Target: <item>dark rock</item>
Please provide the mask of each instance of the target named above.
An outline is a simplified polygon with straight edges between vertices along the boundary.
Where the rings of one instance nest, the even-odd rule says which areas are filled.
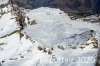
[[[21,58],[24,58],[24,56],[21,56]]]
[[[50,55],[53,53],[49,50],[48,53]]]
[[[40,7],[46,7],[59,8],[65,11],[66,12],[79,13],[91,13],[100,12],[100,0],[41,0],[43,1],[39,0],[15,0],[15,2],[18,6],[30,9],[32,9]]]
[[[0,65],[1,66],[2,66],[1,62]]]
[[[8,60],[17,60],[19,58],[11,58]]]
[[[40,50],[42,50],[44,49],[40,46],[39,45],[38,50],[42,51]]]
[[[6,61],[4,60],[0,61],[3,63]]]

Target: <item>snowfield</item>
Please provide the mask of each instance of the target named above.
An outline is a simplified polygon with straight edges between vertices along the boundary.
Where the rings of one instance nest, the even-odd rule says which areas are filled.
[[[6,13],[8,14],[4,14],[0,19],[0,37],[7,35],[5,34],[10,34],[12,32],[16,30],[19,30],[19,25],[18,27],[16,20],[15,22],[14,16],[11,15],[11,13]]]
[[[2,35],[3,36],[9,34],[19,29],[19,27],[16,21],[15,20],[14,16],[12,16],[10,12],[3,15],[0,19],[0,38],[1,36],[0,41],[0,58],[1,66],[95,66],[96,59],[97,55],[98,48],[94,48],[94,46],[91,39],[95,35],[98,41],[98,45],[100,42],[100,32],[99,27],[100,29],[100,24],[98,23],[83,22],[81,19],[73,20],[71,20],[69,16],[61,10],[52,8],[45,7],[41,7],[36,9],[27,11],[28,10],[23,11],[27,14],[24,14],[29,17],[31,19],[35,20],[37,24],[35,25],[27,25],[21,32],[22,38],[20,38],[20,36],[19,32],[17,32],[3,38]],[[12,18],[14,19],[11,19]]]
[[[9,1],[7,0],[0,0],[0,6],[1,4],[5,4]]]

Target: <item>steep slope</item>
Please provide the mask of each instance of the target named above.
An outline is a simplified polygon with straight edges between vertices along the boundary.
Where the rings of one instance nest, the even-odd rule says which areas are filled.
[[[0,20],[1,24],[0,25],[0,31],[1,29],[0,33],[0,37],[5,36],[7,34],[9,34],[15,31],[15,30],[19,30],[19,26],[18,26],[16,21],[15,23],[15,20],[13,16],[11,16],[11,13],[9,13],[4,15],[3,15]],[[9,18],[8,19],[8,17],[9,17]],[[6,20],[5,21],[5,19],[6,19]]]
[[[99,0],[15,0],[15,2],[18,6],[23,7],[28,9],[32,9],[42,7],[47,7],[58,8],[64,10],[66,12],[71,13],[69,12],[74,13],[85,13],[92,14],[96,12],[100,13],[99,12],[99,8],[100,10],[99,3],[100,5]]]

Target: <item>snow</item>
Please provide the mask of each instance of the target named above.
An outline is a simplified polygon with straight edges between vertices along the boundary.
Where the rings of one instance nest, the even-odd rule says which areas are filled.
[[[0,0],[0,5],[5,4],[9,1],[7,0]]]
[[[4,60],[2,59],[8,59],[6,58],[12,57],[13,54],[15,54],[18,47],[18,44],[20,44],[19,41],[20,43],[19,39],[19,35],[17,34],[12,34],[14,35],[1,39],[0,38],[0,42],[4,42],[7,43],[6,46],[2,47],[3,49],[4,50],[0,52],[0,61]]]
[[[54,42],[53,44],[57,44],[55,42],[58,42],[59,44],[59,41],[63,41],[66,36],[66,38],[68,37],[75,34],[81,34],[81,33],[89,30],[93,30],[97,32],[97,34],[99,33],[98,30],[99,32],[98,27],[99,29],[99,24],[95,24],[83,22],[81,21],[80,23],[79,20],[75,21],[71,20],[70,19],[67,15],[67,14],[64,13],[58,9],[46,8],[38,8],[40,9],[36,9],[32,11],[31,10],[28,14],[27,12],[27,16],[28,16],[33,19],[36,20],[37,24],[38,22],[37,26],[34,26],[36,27],[30,29],[30,27],[25,29],[26,32],[34,39],[38,41],[43,44],[48,44],[49,46],[53,43],[51,42]],[[63,14],[58,14],[61,12]],[[50,13],[49,15],[45,13]]]
[[[11,19],[15,17],[10,14],[12,13],[6,13],[8,14],[4,14],[0,19],[0,37],[5,36],[3,35],[9,34],[14,31],[17,30],[19,30],[19,25],[18,27],[17,22],[15,22],[15,19]]]
[[[26,15],[27,16],[31,19],[35,20],[37,23],[37,24],[32,26],[30,25],[24,28],[25,29],[21,32],[24,36],[20,38],[19,33],[17,32],[11,35],[4,38],[0,38],[0,44],[3,43],[5,44],[1,45],[0,46],[0,61],[2,65],[3,66],[93,66],[95,65],[98,48],[93,48],[93,44],[91,42],[88,46],[84,45],[85,47],[84,49],[80,48],[82,45],[83,44],[90,40],[94,34],[95,33],[98,40],[100,43],[100,32],[99,27],[100,29],[100,24],[96,23],[84,22],[80,19],[76,20],[71,20],[66,13],[58,9],[50,8],[46,7],[42,7],[33,10],[25,11]],[[19,29],[19,27],[16,22],[15,19],[10,19],[15,17],[10,14],[12,13],[5,13],[0,20],[0,29],[4,28],[2,29],[4,30],[0,31],[0,37],[10,33]],[[57,47],[60,46],[65,49],[63,50],[60,48]],[[41,52],[38,47],[42,47],[42,48]],[[47,53],[51,50],[52,54]],[[67,46],[69,47],[65,46],[68,45],[68,44],[73,46]],[[74,46],[75,47],[77,47],[73,49],[72,47]],[[48,52],[44,52],[45,49]],[[74,38],[71,37],[75,36],[74,37]],[[52,48],[54,49],[51,49]]]

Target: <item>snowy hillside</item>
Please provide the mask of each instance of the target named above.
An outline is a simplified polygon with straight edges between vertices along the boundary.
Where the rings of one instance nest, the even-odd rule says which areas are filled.
[[[8,1],[9,0],[0,0],[0,4],[6,4]]]
[[[4,8],[2,8],[0,12],[4,12],[4,13],[0,18],[0,66],[95,66],[96,58],[97,57],[98,45],[100,42],[100,32],[99,27],[100,29],[100,24],[98,23],[85,22],[80,19],[75,20],[71,20],[69,16],[65,13],[62,11],[58,9],[46,7],[36,8],[38,9],[28,10],[24,9],[24,16],[18,11],[11,11],[13,10],[11,6],[9,5]]]

